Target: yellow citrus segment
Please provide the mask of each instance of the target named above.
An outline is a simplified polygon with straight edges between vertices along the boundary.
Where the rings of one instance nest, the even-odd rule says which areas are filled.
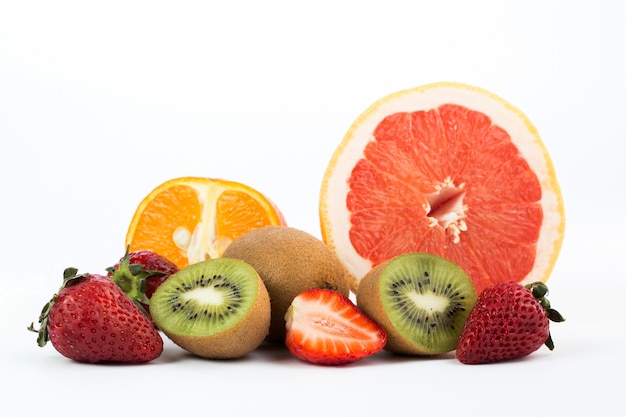
[[[158,186],[143,199],[137,208],[129,226],[125,242],[131,250],[152,250],[171,260],[180,268],[203,260],[220,257],[230,242],[247,232],[265,226],[286,224],[282,213],[271,201],[258,191],[244,184],[219,179],[195,177],[183,177],[170,180]]]
[[[371,268],[392,257],[409,252],[428,252],[450,259],[466,270],[479,292],[488,285],[509,280],[524,282],[548,279],[561,247],[564,230],[563,200],[550,157],[534,126],[522,112],[494,94],[476,87],[455,83],[436,83],[392,94],[377,101],[355,121],[331,158],[323,179],[319,207],[322,236],[326,243],[335,250],[353,274],[353,290]]]

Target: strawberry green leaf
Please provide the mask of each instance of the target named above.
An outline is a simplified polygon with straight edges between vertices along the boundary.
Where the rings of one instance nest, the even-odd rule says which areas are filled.
[[[565,321],[565,318],[557,311],[555,309],[549,308],[547,311],[547,315],[550,320],[554,322],[561,322]]]
[[[37,342],[40,347],[45,346],[49,340],[49,336],[47,327],[49,314],[52,307],[56,301],[58,294],[58,292],[53,295],[50,301],[45,304],[38,318],[39,329],[35,329],[33,321],[27,328],[28,330],[33,332],[38,333]],[[78,269],[71,267],[67,267],[63,273],[63,282],[59,292],[71,284],[74,280],[85,277],[86,274],[77,275]]]

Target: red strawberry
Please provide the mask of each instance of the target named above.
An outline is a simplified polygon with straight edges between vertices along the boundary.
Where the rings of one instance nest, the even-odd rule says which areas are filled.
[[[386,342],[386,332],[374,321],[362,313],[352,301],[338,292],[327,289],[312,289],[304,292],[295,297],[285,316],[286,322],[286,345],[291,353],[298,358],[313,363],[325,365],[339,365],[354,362],[374,354],[381,350]]]
[[[60,290],[44,307],[39,318],[40,330],[34,330],[34,324],[30,325],[29,330],[39,333],[38,344],[43,347],[49,340],[57,351],[63,355],[76,361],[93,363],[100,362],[122,362],[133,363],[150,361],[160,356],[163,349],[163,341],[159,333],[141,311],[110,278],[93,274],[76,275],[77,269],[67,268],[64,272],[64,280]]]
[[[121,258],[119,262],[112,267],[107,268],[107,276],[111,278],[128,296],[142,308],[149,317],[149,300],[158,287],[171,275],[180,270],[175,264],[161,255],[149,250],[138,250],[140,251],[128,252]]]
[[[561,322],[565,319],[555,310],[551,308],[545,296],[549,292],[545,284],[538,282],[525,286],[509,282],[488,287],[480,294],[464,326],[456,351],[456,356],[459,361],[466,364],[474,364],[487,363],[522,357],[530,354],[537,350],[545,343],[551,351],[554,347],[549,330],[549,321]]]

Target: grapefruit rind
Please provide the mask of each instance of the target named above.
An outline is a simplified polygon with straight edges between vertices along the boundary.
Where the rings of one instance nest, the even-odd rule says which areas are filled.
[[[393,93],[378,100],[363,112],[351,126],[333,154],[324,175],[320,193],[319,207],[321,234],[324,242],[338,254],[352,275],[351,287],[355,292],[360,280],[374,265],[356,252],[349,238],[350,224],[350,213],[346,205],[346,197],[349,191],[348,180],[354,167],[363,156],[365,147],[373,138],[373,132],[384,117],[394,113],[430,110],[449,103],[460,105],[483,113],[491,118],[493,124],[499,126],[509,133],[512,142],[526,160],[540,182],[542,190],[541,206],[544,215],[537,244],[536,258],[532,271],[520,282],[546,281],[551,273],[561,248],[564,234],[565,222],[563,198],[551,158],[534,125],[519,109],[498,96],[486,90],[466,84],[450,82],[439,82]]]

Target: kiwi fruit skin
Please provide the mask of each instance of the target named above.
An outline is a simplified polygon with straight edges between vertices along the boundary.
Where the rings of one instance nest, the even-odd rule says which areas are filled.
[[[241,267],[248,267],[257,283],[257,290],[254,303],[245,315],[231,327],[221,332],[205,336],[192,336],[179,333],[165,325],[160,316],[153,317],[157,325],[172,342],[192,354],[201,357],[211,359],[234,359],[242,357],[254,350],[262,344],[269,330],[271,312],[269,295],[263,282],[254,269],[239,260],[221,259],[213,259],[199,262],[198,264],[223,262],[234,262],[239,263]],[[168,277],[167,283],[171,279],[173,283],[192,268],[197,268],[197,264],[193,264]],[[163,291],[160,286],[153,296],[153,300],[159,300],[160,295],[156,293]]]
[[[455,349],[464,323],[471,309],[475,303],[477,295],[470,279],[458,265],[439,256],[425,253],[407,253],[388,260],[371,269],[362,279],[356,293],[357,306],[367,315],[379,323],[387,332],[387,341],[384,350],[401,355],[435,355],[449,352]],[[390,305],[383,300],[385,289],[381,277],[392,262],[406,262],[419,263],[425,260],[442,268],[452,268],[457,276],[464,281],[464,286],[467,291],[466,296],[468,307],[458,314],[462,317],[456,327],[456,333],[447,343],[437,347],[430,346],[426,339],[419,336],[412,341],[399,330],[399,326],[390,319]],[[423,271],[416,267],[416,276]]]
[[[323,288],[332,289],[346,296],[350,295],[350,274],[333,250],[316,237],[299,229],[287,226],[266,226],[247,233],[235,240],[225,249],[223,256],[242,260],[257,270],[269,293],[271,305],[271,323],[266,341],[284,344],[286,333],[284,317],[295,296],[304,291],[315,288]]]

